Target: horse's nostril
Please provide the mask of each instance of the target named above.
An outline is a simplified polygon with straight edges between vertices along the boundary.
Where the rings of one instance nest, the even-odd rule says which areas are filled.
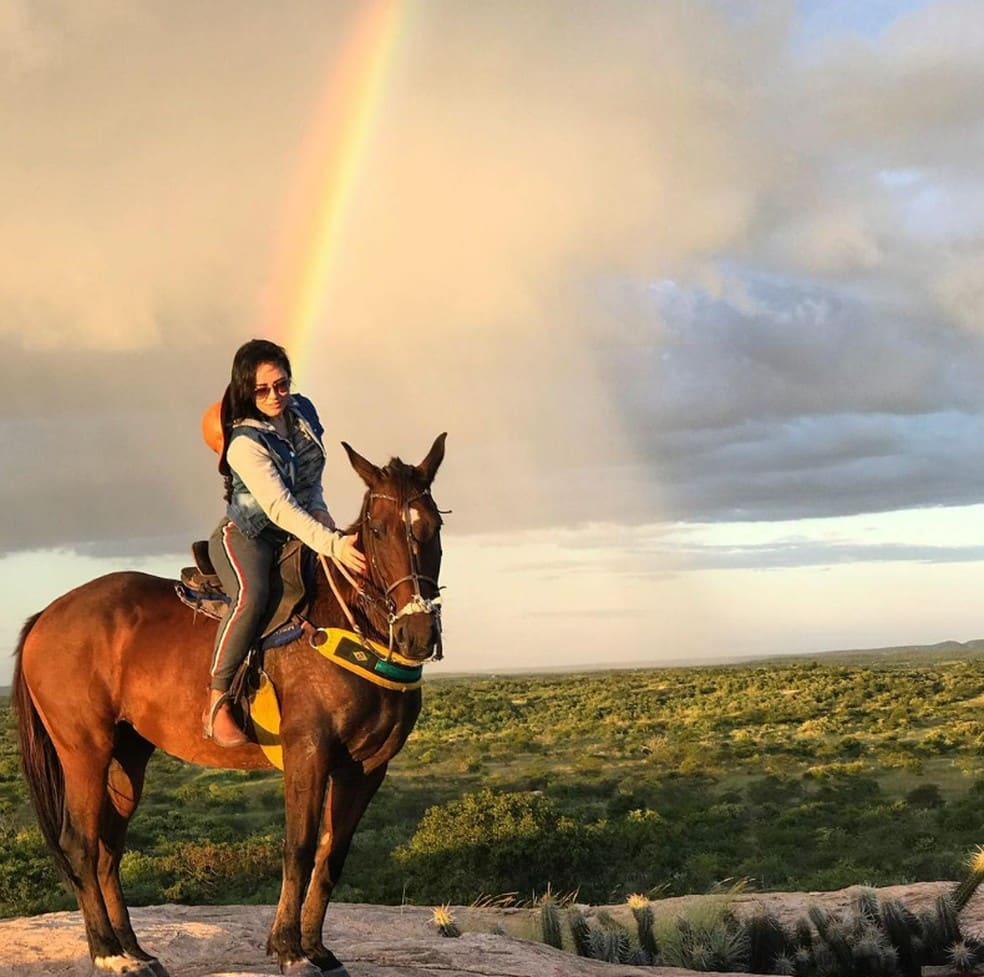
[[[413,649],[422,650],[431,646],[434,640],[434,623],[430,615],[420,614],[412,614],[400,619],[394,625],[394,638],[404,651],[409,651]]]

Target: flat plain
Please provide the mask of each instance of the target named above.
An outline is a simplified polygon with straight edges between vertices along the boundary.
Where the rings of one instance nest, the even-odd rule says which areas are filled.
[[[747,879],[760,891],[829,890],[851,885],[895,885],[960,877],[968,851],[984,841],[984,664],[977,644],[720,666],[427,679],[422,719],[362,823],[337,896],[340,901],[397,904],[528,904],[547,889],[596,904],[617,903],[633,892],[669,896],[708,892],[726,880]],[[158,753],[151,762],[143,802],[133,822],[122,876],[134,905],[275,902],[278,890],[283,814],[279,772],[205,771]],[[12,916],[75,908],[62,886],[36,829],[21,777],[10,701],[0,699],[0,915]]]

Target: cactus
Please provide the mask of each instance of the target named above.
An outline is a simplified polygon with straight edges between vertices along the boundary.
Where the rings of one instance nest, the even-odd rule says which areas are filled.
[[[562,949],[563,945],[560,915],[556,899],[548,892],[540,899],[540,925],[543,942],[558,949]]]
[[[568,923],[576,953],[583,957],[591,957],[591,930],[583,911],[578,907],[572,905],[567,912]]]
[[[890,977],[896,972],[898,957],[896,949],[890,946],[881,930],[869,924],[862,927],[852,948],[852,953],[855,963],[854,972],[872,977]]]
[[[650,964],[655,964],[659,958],[659,948],[653,929],[655,921],[652,905],[646,897],[638,894],[632,894],[627,901],[636,922],[640,948],[648,955]]]
[[[815,968],[812,952],[809,948],[801,947],[796,950],[793,959],[793,972],[797,975],[801,975],[811,973]]]
[[[971,852],[968,861],[968,874],[959,884],[950,896],[958,913],[963,910],[976,890],[984,879],[984,847],[979,846]]]
[[[811,907],[809,911],[810,918],[814,921],[820,940],[829,950],[837,962],[841,974],[851,974],[852,966],[852,954],[849,940],[850,930],[841,919],[835,918],[816,907]]]
[[[898,956],[898,967],[903,977],[919,977],[921,970],[921,953],[923,945],[920,939],[922,929],[919,919],[898,900],[886,900],[881,907],[881,924],[891,944],[896,948]]]
[[[744,926],[748,941],[749,970],[753,973],[763,974],[772,972],[775,963],[779,957],[786,955],[789,947],[789,939],[786,932],[775,915],[762,912],[754,915],[748,919]]]
[[[813,947],[812,958],[816,974],[820,977],[843,977],[845,972],[835,955],[826,943],[822,942]]]
[[[961,940],[953,944],[949,949],[947,956],[954,969],[962,973],[968,973],[973,971],[980,959],[975,947],[967,941]]]
[[[941,955],[946,945],[945,936],[939,916],[936,912],[923,911],[918,914],[919,925],[922,933],[923,949],[922,961],[926,963],[942,963]]]
[[[791,956],[787,953],[783,953],[776,957],[772,964],[769,972],[786,977],[795,977],[798,971],[795,956]],[[756,972],[753,967],[752,972]]]
[[[896,948],[888,945],[884,947],[882,954],[882,977],[894,977],[898,972],[898,954]]]
[[[915,914],[897,900],[879,901],[876,890],[861,889],[853,901],[853,913],[835,914],[813,905],[789,932],[773,914],[759,913],[742,922],[727,906],[715,905],[711,913],[690,913],[671,922],[661,918],[657,929],[652,903],[642,895],[632,895],[627,901],[638,931],[639,947],[632,948],[628,932],[608,912],[598,910],[594,927],[580,908],[571,904],[566,913],[574,948],[579,955],[609,962],[637,965],[678,966],[700,971],[746,971],[784,975],[788,977],[920,977],[923,965],[948,965],[958,973],[970,973],[984,963],[984,942],[962,938],[958,913],[984,878],[984,848],[976,850],[970,869],[975,881],[964,880],[954,892],[939,897],[932,911]],[[559,901],[548,892],[540,901],[540,919],[544,942],[557,947],[562,946]]]
[[[833,920],[830,914],[818,906],[809,906],[807,912],[808,916],[816,931],[821,940],[826,940],[829,928]]]
[[[439,907],[434,908],[433,913],[432,922],[438,930],[440,934],[445,937],[459,937],[461,932],[456,923],[448,905],[444,905]]]
[[[859,918],[877,922],[880,920],[880,916],[879,901],[877,893],[874,889],[866,887],[859,890],[854,897],[853,906],[855,912]]]
[[[957,908],[949,895],[942,895],[937,898],[935,906],[944,945],[949,946],[961,940],[962,936],[960,931]]]
[[[796,945],[806,950],[810,950],[814,942],[813,933],[809,920],[805,918],[801,918],[795,923],[793,937]]]
[[[630,945],[627,933],[619,927],[610,925],[604,925],[592,930],[590,938],[591,957],[600,960],[611,963],[626,963],[630,950]]]

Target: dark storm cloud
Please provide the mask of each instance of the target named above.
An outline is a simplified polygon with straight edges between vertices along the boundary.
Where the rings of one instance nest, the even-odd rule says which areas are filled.
[[[741,280],[740,300],[712,296],[700,288],[665,282],[651,291],[649,311],[654,341],[648,345],[598,345],[624,413],[624,428],[634,433],[636,450],[648,460],[670,517],[685,519],[779,519],[876,511],[915,506],[969,504],[984,498],[984,457],[976,448],[984,437],[984,344],[976,335],[938,328],[924,316],[900,314],[873,301],[861,302],[837,285],[789,282],[746,273]]]
[[[215,471],[215,460],[200,438],[200,420],[203,409],[220,395],[226,372],[226,353],[203,338],[193,342],[177,342],[139,351],[97,352],[90,350],[28,351],[3,343],[0,358],[12,366],[5,378],[8,393],[0,410],[0,450],[5,460],[5,477],[0,485],[0,505],[8,516],[0,524],[0,553],[49,547],[85,550],[95,544],[104,552],[157,552],[184,549],[191,536],[207,532],[221,510],[221,481]]]

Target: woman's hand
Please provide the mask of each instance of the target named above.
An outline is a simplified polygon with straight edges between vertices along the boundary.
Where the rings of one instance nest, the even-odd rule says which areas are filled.
[[[352,572],[361,576],[365,576],[366,564],[364,555],[356,547],[357,536],[354,534],[341,537],[341,545],[334,557],[343,565]]]

